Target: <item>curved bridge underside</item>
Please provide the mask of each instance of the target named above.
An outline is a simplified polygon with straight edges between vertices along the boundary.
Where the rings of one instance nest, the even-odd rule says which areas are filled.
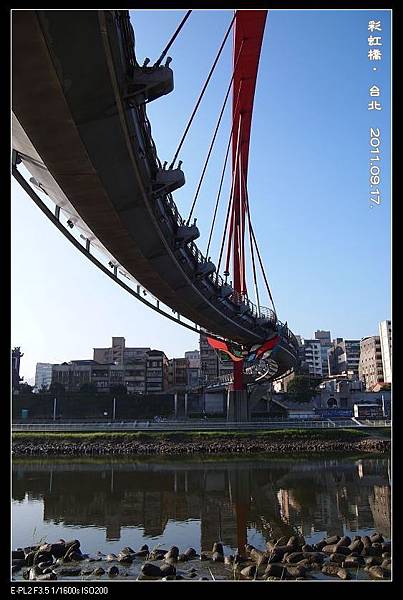
[[[217,273],[214,266],[201,253],[194,242],[198,235],[197,227],[185,224],[170,194],[185,183],[181,169],[163,170],[157,155],[145,109],[146,103],[173,90],[173,74],[169,67],[140,67],[135,60],[133,40],[126,11],[23,11],[13,12],[13,146],[39,185],[58,206],[72,216],[71,221],[84,231],[88,239],[107,251],[117,264],[163,302],[207,331],[245,346],[260,343],[275,335],[282,325],[270,309],[258,309],[245,295],[239,296]],[[284,363],[279,370],[288,370],[295,361],[297,342],[287,327],[283,327],[281,346],[284,350]]]

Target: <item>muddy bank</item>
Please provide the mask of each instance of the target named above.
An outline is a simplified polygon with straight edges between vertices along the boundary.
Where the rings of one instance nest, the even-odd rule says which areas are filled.
[[[343,439],[342,434],[339,439],[315,439],[314,435],[308,439],[299,439],[297,435],[292,439],[267,439],[255,437],[246,437],[229,439],[224,436],[211,439],[163,439],[131,440],[117,438],[112,440],[107,438],[81,441],[73,439],[47,439],[46,437],[33,439],[25,438],[13,439],[13,455],[38,455],[42,456],[57,455],[148,455],[152,454],[165,455],[214,454],[255,454],[259,453],[272,454],[317,454],[386,453],[390,452],[391,444],[389,440],[372,438],[364,439]]]

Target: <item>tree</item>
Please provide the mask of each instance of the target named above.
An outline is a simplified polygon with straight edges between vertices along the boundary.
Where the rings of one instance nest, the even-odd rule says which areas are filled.
[[[65,393],[65,386],[59,382],[52,382],[49,387],[49,392],[56,395],[61,395]]]
[[[123,384],[116,384],[110,386],[110,393],[117,395],[123,395],[127,394],[127,387]]]
[[[80,388],[80,392],[85,393],[97,393],[97,387],[95,383],[91,383],[87,382],[87,383],[82,384]]]
[[[304,403],[309,402],[315,394],[318,386],[320,382],[306,375],[296,375],[288,384],[287,389],[287,393],[290,399],[291,400]]]
[[[32,393],[33,387],[26,382],[24,382],[19,384],[19,391],[22,393]]]

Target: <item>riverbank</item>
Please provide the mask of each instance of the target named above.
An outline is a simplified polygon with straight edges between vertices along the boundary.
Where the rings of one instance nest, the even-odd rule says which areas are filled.
[[[265,550],[260,550],[247,543],[243,552],[229,555],[224,553],[224,545],[220,542],[215,542],[211,551],[198,554],[192,546],[181,552],[178,546],[149,548],[146,544],[136,551],[129,547],[123,548],[118,555],[111,553],[107,555],[99,551],[92,555],[82,553],[80,540],[60,541],[15,549],[12,553],[12,570],[15,578],[44,581],[61,579],[98,581],[107,579],[148,580],[254,580],[279,581],[283,580],[326,579],[346,580],[353,579],[391,579],[391,543],[383,538],[377,531],[370,536],[341,537],[337,535],[325,538],[316,544],[308,544],[301,535],[268,540]]]
[[[273,454],[312,454],[331,453],[340,454],[363,453],[389,453],[392,446],[386,431],[341,429],[333,430],[324,430],[290,429],[288,430],[270,430],[251,432],[190,432],[182,433],[168,432],[82,433],[14,433],[12,437],[12,453],[17,456],[32,455],[141,455],[157,454],[162,455],[216,454],[254,454],[258,453]]]

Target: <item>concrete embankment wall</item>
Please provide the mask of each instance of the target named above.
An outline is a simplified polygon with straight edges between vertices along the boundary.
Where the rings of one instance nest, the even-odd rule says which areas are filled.
[[[56,408],[56,415],[64,419],[85,418],[100,419],[111,418],[113,413],[114,395],[108,393],[102,394],[66,393],[57,397]],[[174,394],[164,394],[162,395],[124,395],[116,397],[116,419],[152,419],[157,415],[167,417],[174,414]],[[48,419],[53,418],[55,396],[51,394],[14,394],[12,405],[12,414],[13,420],[21,420],[23,410],[27,411],[26,415],[28,420],[37,418]]]

